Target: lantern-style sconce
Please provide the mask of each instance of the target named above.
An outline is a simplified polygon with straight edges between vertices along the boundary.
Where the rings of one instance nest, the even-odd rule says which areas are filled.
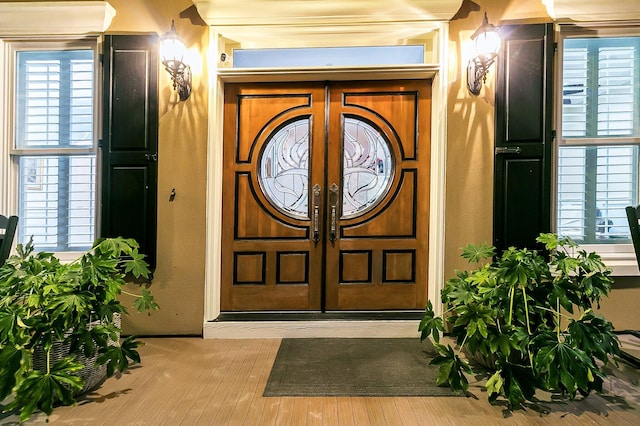
[[[467,82],[469,91],[475,95],[479,95],[483,82],[486,82],[486,75],[490,67],[494,62],[500,49],[501,43],[500,37],[495,26],[489,23],[485,12],[482,24],[471,37],[475,44],[475,56],[469,61],[468,65]]]
[[[186,53],[186,47],[177,34],[173,19],[169,31],[161,36],[161,51],[162,63],[167,71],[170,75],[173,82],[173,88],[178,91],[179,97],[182,102],[188,99],[191,93],[191,70],[189,66],[182,61]]]

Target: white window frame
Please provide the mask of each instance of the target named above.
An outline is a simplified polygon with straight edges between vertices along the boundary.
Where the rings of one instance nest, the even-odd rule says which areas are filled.
[[[553,167],[554,177],[553,203],[554,217],[554,230],[557,223],[557,180],[558,166],[557,162],[559,146],[582,146],[592,143],[598,144],[601,140],[593,140],[585,138],[567,141],[562,139],[563,85],[562,71],[563,67],[563,47],[565,38],[580,38],[591,37],[595,38],[608,37],[640,37],[640,24],[636,21],[621,21],[617,22],[584,22],[576,24],[561,24],[557,25],[557,31],[556,80],[556,100],[555,117],[557,125],[555,154]],[[589,252],[594,251],[600,255],[605,263],[612,269],[615,276],[636,276],[640,275],[632,243],[625,244],[583,244],[579,247]],[[640,145],[640,138],[618,137],[612,137],[612,145],[619,144],[631,144]]]
[[[117,11],[106,1],[90,1],[74,2],[44,1],[35,3],[27,2],[18,2],[0,3],[0,59],[0,93],[7,94],[12,90],[7,73],[7,42],[16,38],[49,39],[56,37],[81,39],[91,35],[98,37],[109,28]],[[4,214],[17,214],[17,171],[11,169],[11,163],[9,159],[9,143],[11,139],[8,126],[11,122],[9,116],[12,111],[12,101],[0,96],[0,211]],[[58,255],[62,261],[77,259],[77,253],[66,252]],[[97,166],[97,178],[100,182],[100,156],[98,151]],[[96,188],[96,206],[99,206],[100,192],[100,184]],[[100,95],[101,79],[96,75],[96,87]],[[102,100],[96,96],[96,111],[102,107]],[[98,38],[98,50],[101,50],[101,39]],[[95,216],[99,224],[99,208]],[[99,120],[93,121],[100,126]],[[99,236],[99,230],[96,226],[96,232]]]
[[[0,38],[0,79],[5,97],[0,100],[0,128],[4,129],[0,137],[0,165],[2,166],[0,174],[0,186],[3,195],[0,199],[0,211],[20,216],[18,203],[19,193],[18,159],[24,155],[34,155],[43,154],[47,150],[29,149],[17,149],[15,145],[16,99],[16,69],[17,51],[31,51],[92,50],[94,58],[93,117],[93,139],[91,148],[64,148],[65,153],[72,154],[96,154],[95,199],[94,225],[95,239],[99,234],[100,161],[97,148],[98,144],[100,127],[101,87],[99,75],[99,54],[100,40],[98,36],[79,36],[81,37],[25,38]],[[55,252],[59,258],[64,261],[74,260],[80,255],[81,251]]]

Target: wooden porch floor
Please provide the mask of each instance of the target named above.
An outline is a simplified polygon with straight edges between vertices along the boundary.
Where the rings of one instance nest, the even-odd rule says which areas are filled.
[[[471,384],[470,397],[394,397],[390,398],[368,397],[317,397],[313,398],[283,397],[263,397],[262,393],[279,346],[280,339],[208,340],[197,338],[142,338],[146,345],[140,349],[142,364],[118,378],[112,378],[74,407],[58,407],[48,421],[54,425],[401,425],[500,425],[640,425],[640,390],[637,386],[640,375],[637,370],[623,363],[607,381],[605,394],[574,401],[552,401],[549,395],[541,395],[540,409],[507,413],[502,406],[490,406],[479,382]],[[35,414],[29,424],[45,423],[44,416]]]

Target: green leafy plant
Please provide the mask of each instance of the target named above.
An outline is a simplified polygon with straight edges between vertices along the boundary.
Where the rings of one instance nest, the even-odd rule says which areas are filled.
[[[611,323],[601,316],[596,316],[591,308],[610,292],[612,280],[608,269],[597,254],[583,251],[569,238],[560,238],[554,234],[541,234],[536,240],[545,246],[545,254],[534,250],[510,248],[492,263],[496,248],[488,245],[469,245],[462,250],[462,257],[479,267],[469,271],[456,271],[456,277],[447,281],[441,292],[445,312],[442,317],[436,316],[430,301],[419,326],[422,340],[431,339],[438,354],[431,362],[440,366],[436,384],[449,385],[455,392],[466,392],[468,388],[466,374],[477,373],[468,360],[478,361],[488,378],[485,385],[490,403],[503,397],[512,409],[532,400],[537,389],[564,394],[572,398],[579,394],[586,395],[593,391],[601,391],[604,374],[601,368],[620,352],[618,340]],[[440,342],[440,336],[445,330],[444,316],[447,330],[455,341],[455,349]]]
[[[109,238],[97,241],[90,250],[73,262],[63,264],[51,253],[34,251],[32,242],[17,246],[17,255],[11,256],[0,269],[0,400],[10,399],[4,412],[20,410],[20,422],[27,420],[37,408],[49,416],[56,404],[71,405],[75,403],[75,396],[83,389],[84,379],[77,374],[84,366],[80,361],[82,357],[94,359],[97,365],[106,365],[106,376],[110,377],[117,371],[125,371],[131,362],[140,362],[140,357],[136,349],[139,344],[132,335],[121,341],[119,316],[128,312],[118,298],[125,293],[135,298],[133,305],[138,311],[159,309],[149,290],[143,286],[140,296],[123,290],[127,277],[149,278],[150,272],[142,254],[138,253],[138,243],[133,239]],[[69,355],[54,363],[52,348],[60,344],[68,346]],[[43,366],[36,368],[34,362],[36,353],[41,353]]]

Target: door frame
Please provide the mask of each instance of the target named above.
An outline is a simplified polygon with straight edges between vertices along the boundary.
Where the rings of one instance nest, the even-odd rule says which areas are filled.
[[[254,323],[244,321],[239,327],[247,332],[240,332],[229,322],[215,322],[220,314],[221,271],[222,183],[224,84],[230,82],[316,81],[395,79],[432,79],[430,193],[429,208],[430,212],[428,265],[428,298],[432,303],[437,315],[442,312],[440,293],[444,283],[444,267],[445,181],[447,97],[448,78],[446,65],[448,61],[446,42],[439,45],[439,64],[383,67],[319,69],[256,70],[222,69],[210,64],[210,81],[208,97],[209,130],[207,148],[206,254],[205,277],[205,314],[202,334],[206,338],[243,337],[289,337],[315,335],[356,336],[363,337],[363,330],[370,330],[372,326],[358,321],[332,321],[328,331],[322,332],[318,328],[321,324],[306,323],[306,331],[286,321],[278,321],[278,325],[262,323],[270,330],[261,329]],[[417,336],[416,320],[393,321],[378,321],[372,331],[381,337],[387,329],[390,335],[396,337],[403,335]],[[219,56],[218,32],[211,30],[209,34],[209,44],[214,58]],[[448,24],[441,24],[439,37],[444,41],[448,40]]]

